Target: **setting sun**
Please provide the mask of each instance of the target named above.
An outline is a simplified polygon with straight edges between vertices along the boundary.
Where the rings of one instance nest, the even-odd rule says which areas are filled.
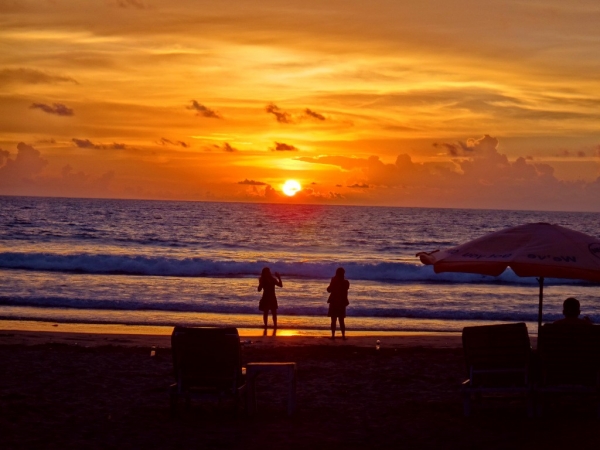
[[[293,196],[302,189],[302,188],[299,182],[295,180],[287,180],[282,187],[282,190],[285,195],[289,196]]]

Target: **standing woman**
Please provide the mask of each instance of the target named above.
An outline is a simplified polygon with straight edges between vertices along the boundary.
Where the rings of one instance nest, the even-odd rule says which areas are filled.
[[[329,306],[328,317],[331,317],[331,327],[332,339],[335,339],[336,324],[336,320],[339,320],[340,327],[343,339],[345,339],[345,326],[346,308],[349,304],[348,297],[349,281],[345,279],[345,270],[341,267],[336,270],[336,274],[332,278],[327,290],[330,294],[328,300]]]
[[[267,327],[269,309],[271,311],[275,330],[277,327],[277,311],[278,305],[275,293],[275,286],[283,287],[282,282],[279,272],[275,272],[275,277],[273,277],[269,268],[265,267],[262,271],[259,279],[258,292],[263,291],[262,297],[259,303],[259,310],[263,312],[263,319],[265,331]]]

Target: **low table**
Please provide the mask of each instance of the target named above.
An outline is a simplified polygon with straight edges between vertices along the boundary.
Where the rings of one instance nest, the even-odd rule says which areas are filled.
[[[295,362],[257,362],[255,363],[248,363],[246,367],[246,372],[248,395],[248,410],[249,414],[255,414],[257,409],[256,394],[256,379],[261,373],[270,372],[280,372],[287,376],[288,382],[288,415],[292,415],[295,411],[296,407],[296,391],[297,367]]]

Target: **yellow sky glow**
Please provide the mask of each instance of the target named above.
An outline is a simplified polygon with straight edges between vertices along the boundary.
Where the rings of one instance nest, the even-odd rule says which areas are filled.
[[[225,4],[198,0],[105,0],[84,5],[74,0],[0,2],[0,195],[40,195],[228,201],[292,202],[279,189],[287,179],[297,179],[305,188],[293,197],[293,203],[308,203],[600,211],[600,133],[599,128],[600,72],[600,5],[594,0],[581,0],[574,6],[558,0],[535,2],[496,1],[491,4],[472,0],[407,2],[392,0],[321,2],[314,0],[234,0]]]

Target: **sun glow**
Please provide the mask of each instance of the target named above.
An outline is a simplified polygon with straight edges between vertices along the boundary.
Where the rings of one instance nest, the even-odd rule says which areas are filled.
[[[302,188],[299,182],[295,180],[288,180],[283,184],[282,189],[283,193],[288,196],[294,196],[297,192],[301,191]]]

